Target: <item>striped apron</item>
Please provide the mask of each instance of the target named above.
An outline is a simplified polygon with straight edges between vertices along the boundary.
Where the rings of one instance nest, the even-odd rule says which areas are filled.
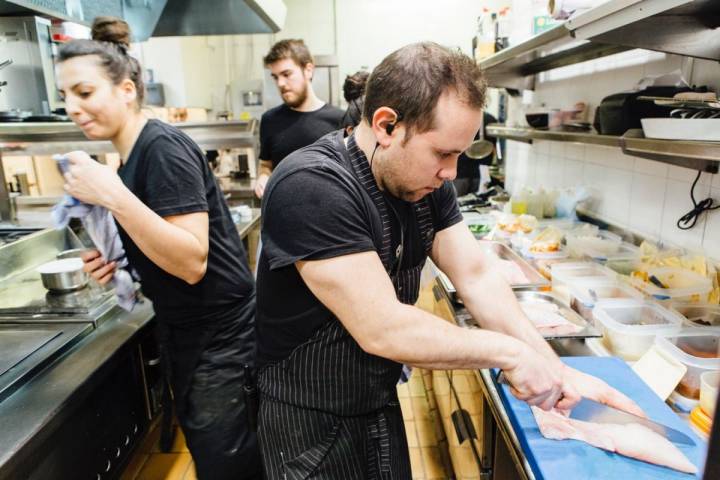
[[[365,353],[338,320],[333,319],[320,328],[309,340],[295,348],[287,359],[267,366],[258,373],[258,384],[261,395],[258,434],[267,480],[333,479],[382,480],[411,479],[408,447],[396,387],[403,366],[388,359]],[[348,151],[353,175],[372,199],[382,220],[383,232],[379,256],[392,280],[398,299],[407,304],[414,304],[418,297],[421,272],[435,237],[428,198],[414,203],[414,212],[421,236],[425,254],[419,264],[407,269],[398,268],[395,261],[399,251],[392,248],[391,222],[385,202],[377,186],[366,157],[355,143],[354,136],[349,136]]]

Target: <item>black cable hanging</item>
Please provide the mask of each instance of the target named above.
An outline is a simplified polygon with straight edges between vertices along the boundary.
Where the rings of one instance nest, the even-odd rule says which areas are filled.
[[[697,175],[692,185],[690,193],[694,208],[686,214],[681,217],[677,222],[677,227],[682,230],[688,230],[693,228],[696,224],[701,214],[706,211],[716,210],[716,209],[720,208],[720,205],[713,206],[714,200],[709,197],[703,200],[698,203],[695,199],[694,192],[697,183],[703,171],[698,171]]]

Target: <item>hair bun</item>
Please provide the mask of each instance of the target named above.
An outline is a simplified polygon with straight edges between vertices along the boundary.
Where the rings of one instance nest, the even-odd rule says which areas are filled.
[[[98,41],[103,41],[116,44],[126,49],[130,47],[131,33],[128,23],[121,19],[115,17],[105,16],[95,17],[93,22],[91,31],[92,39]]]
[[[361,70],[352,75],[348,75],[344,81],[343,88],[344,97],[348,103],[363,96],[369,74],[369,72]]]

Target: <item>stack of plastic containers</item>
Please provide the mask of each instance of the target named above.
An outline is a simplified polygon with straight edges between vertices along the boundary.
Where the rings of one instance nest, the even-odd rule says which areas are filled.
[[[603,300],[614,299],[643,299],[643,294],[633,287],[622,282],[603,278],[604,279],[582,281],[570,286],[569,289],[569,300],[570,306],[584,318],[588,321],[594,324],[594,320],[592,311],[596,303]]]
[[[682,316],[654,302],[634,299],[624,300],[604,300],[597,303],[593,311],[596,326],[602,330],[604,344],[611,354],[619,356],[628,361],[634,361],[638,359],[651,347],[657,336],[670,336],[679,333],[683,322]]]

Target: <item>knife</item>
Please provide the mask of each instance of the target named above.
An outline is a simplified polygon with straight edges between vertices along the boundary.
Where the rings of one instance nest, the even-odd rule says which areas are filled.
[[[623,425],[631,423],[639,424],[657,433],[672,442],[691,446],[695,446],[695,441],[688,435],[680,431],[649,419],[638,416],[592,400],[588,398],[582,398],[580,402],[573,408],[570,414],[570,418],[582,421],[605,424],[618,424]],[[496,379],[497,384],[502,384],[511,385],[505,375],[503,371],[500,371]]]

